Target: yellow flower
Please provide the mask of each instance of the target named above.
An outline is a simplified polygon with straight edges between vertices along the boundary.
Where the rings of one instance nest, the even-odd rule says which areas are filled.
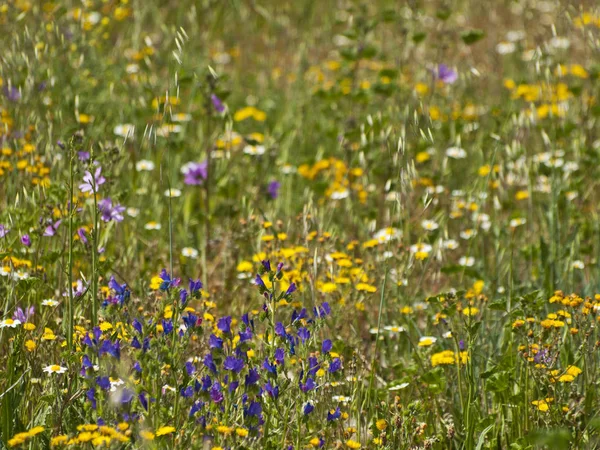
[[[32,352],[34,351],[37,345],[36,344],[33,340],[27,340],[24,345],[27,350],[27,351]]]
[[[150,289],[154,290],[158,290],[163,281],[161,277],[160,279],[160,276],[155,276],[151,278]]]
[[[466,316],[473,316],[478,314],[479,313],[479,309],[475,307],[468,307],[464,309],[463,309],[462,313]]]
[[[388,424],[386,420],[384,419],[380,419],[376,421],[376,426],[378,430],[383,431],[387,428]]]
[[[174,427],[170,426],[163,426],[158,429],[155,434],[157,437],[170,434],[176,431],[176,430]]]
[[[549,410],[549,406],[546,400],[536,400],[531,402],[535,407],[536,405],[539,411],[545,412]]]
[[[326,282],[328,283],[323,283],[319,288],[318,286],[318,290],[323,293],[329,293],[333,292],[337,290],[337,286],[336,284],[331,282]]]
[[[237,428],[236,430],[236,434],[240,437],[244,437],[248,436],[248,430],[241,428]]]
[[[252,106],[247,106],[235,112],[234,117],[233,116],[235,122],[243,121],[249,118],[252,118],[257,121],[261,122],[266,120],[266,113]]]
[[[360,443],[353,440],[349,440],[347,441],[346,442],[346,446],[351,449],[359,449],[361,448],[361,444]]]
[[[51,447],[57,446],[66,443],[68,440],[68,436],[66,435],[59,435],[54,437],[53,437],[50,442]]]
[[[249,261],[241,261],[237,266],[236,270],[239,272],[251,272],[253,269],[253,264]]]
[[[140,436],[145,440],[153,440],[155,437],[154,433],[151,432],[147,430],[144,430],[140,432]]]
[[[27,322],[23,326],[24,329],[28,331],[32,331],[36,329],[36,328],[35,324]]]
[[[359,283],[356,285],[356,289],[359,291],[361,291],[373,293],[377,291],[376,287],[368,284],[366,283]]]

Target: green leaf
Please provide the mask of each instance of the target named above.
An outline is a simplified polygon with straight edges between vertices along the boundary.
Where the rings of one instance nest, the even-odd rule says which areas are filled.
[[[470,45],[471,45],[479,41],[484,38],[485,34],[483,30],[479,29],[473,29],[464,32],[461,34],[461,38],[465,44]]]
[[[481,450],[482,447],[485,441],[485,437],[488,432],[494,427],[494,424],[491,424],[483,430],[479,437],[476,448],[476,450]]]

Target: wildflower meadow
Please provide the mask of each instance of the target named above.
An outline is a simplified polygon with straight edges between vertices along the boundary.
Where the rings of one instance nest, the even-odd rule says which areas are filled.
[[[293,0],[0,0],[0,403],[0,449],[282,449],[600,449],[600,7],[596,1],[536,0]]]

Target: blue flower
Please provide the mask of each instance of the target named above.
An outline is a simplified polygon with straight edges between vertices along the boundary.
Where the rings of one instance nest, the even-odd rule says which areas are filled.
[[[332,341],[328,339],[327,339],[323,341],[322,346],[322,350],[321,348],[322,353],[327,353],[331,351],[333,346],[332,343]]]
[[[110,389],[111,385],[110,381],[108,377],[97,377],[96,379],[96,383],[101,389],[106,390]]]
[[[170,334],[173,330],[173,322],[170,320],[168,320],[162,319],[162,325],[164,334],[166,335]]]
[[[216,403],[220,403],[224,398],[224,397],[221,391],[221,386],[219,382],[220,381],[215,381],[211,388],[210,393],[211,399]]]
[[[279,392],[279,388],[278,386],[274,386],[270,383],[272,382],[267,382],[267,384],[265,386],[265,390],[269,395],[270,396],[276,399],[277,397],[278,399]]]
[[[277,348],[275,351],[275,356],[274,354],[275,360],[279,365],[283,365],[284,362],[285,352],[283,348]]]
[[[227,316],[219,319],[217,324],[217,328],[224,333],[230,333],[230,328],[232,321],[232,320],[231,316]]]
[[[260,378],[260,376],[258,370],[254,368],[251,368],[245,378],[245,385],[247,386],[252,385],[258,382]]]
[[[222,349],[223,347],[223,340],[212,333],[209,338],[209,348],[212,349]]]
[[[302,327],[298,329],[298,336],[302,341],[303,345],[310,337],[310,332],[306,327]]]
[[[294,292],[295,292],[297,288],[294,282],[292,282],[289,286],[284,295],[286,297],[290,295]]]
[[[265,359],[262,366],[268,372],[275,375],[277,374],[277,369],[276,365],[272,364],[270,364],[268,358],[265,358]]]
[[[146,396],[144,392],[143,392],[139,394],[138,399],[145,410],[148,411],[148,402]]]
[[[187,361],[185,365],[186,371],[188,375],[189,376],[193,375],[196,371],[196,368],[191,361]]]
[[[279,336],[284,337],[286,334],[285,328],[283,324],[281,322],[277,322],[275,325],[275,334]]]
[[[339,406],[333,411],[329,411],[327,417],[327,421],[333,421],[341,417],[341,411]]]
[[[229,356],[225,359],[223,367],[225,370],[234,371],[232,372],[239,373],[244,367],[244,361],[240,359],[238,359],[232,356]]]
[[[271,272],[271,268],[270,261],[268,260],[262,260],[261,262],[266,272]]]
[[[167,273],[166,269],[164,269],[160,272],[159,276],[162,280],[162,282],[159,287],[160,290],[165,291],[166,291],[172,287],[175,287],[179,285],[181,279],[177,278],[171,279],[170,275]]]
[[[329,370],[330,373],[334,373],[341,369],[342,365],[340,358],[334,358],[332,362],[330,363]]]
[[[314,406],[310,403],[308,403],[304,406],[303,413],[304,415],[308,415],[314,410]]]
[[[239,332],[240,342],[245,342],[252,339],[253,335],[252,330],[251,332],[250,328],[248,328],[244,331],[241,331]]]
[[[203,361],[203,363],[211,372],[216,373],[217,373],[217,368],[213,360],[212,354],[208,353],[205,357]]]

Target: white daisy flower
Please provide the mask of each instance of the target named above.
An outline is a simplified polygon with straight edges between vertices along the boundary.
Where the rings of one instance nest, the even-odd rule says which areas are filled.
[[[154,162],[153,162],[149,160],[141,160],[136,163],[136,171],[140,172],[141,171],[150,171],[154,170],[155,166]]]
[[[67,368],[56,364],[54,365],[50,365],[43,368],[43,371],[50,375],[53,374],[62,374],[66,372]]]
[[[512,228],[516,228],[517,227],[525,224],[526,223],[526,219],[524,218],[517,218],[510,220],[509,226]]]
[[[473,266],[475,262],[475,258],[470,256],[464,256],[459,259],[459,265],[465,267],[471,267]]]
[[[349,196],[349,192],[347,189],[343,189],[341,190],[337,190],[332,193],[331,192],[330,198],[333,200],[339,200],[347,198]]]
[[[164,193],[165,196],[173,198],[176,198],[181,196],[181,190],[174,188],[169,189],[171,190],[166,190]]]
[[[56,306],[60,303],[59,302],[53,299],[46,299],[42,301],[42,305],[45,306],[55,307]]]
[[[451,147],[446,150],[446,155],[451,158],[456,159],[462,159],[466,158],[467,154],[465,150],[461,148],[457,147]]]
[[[375,239],[382,243],[397,239],[401,237],[402,233],[399,229],[391,227],[387,227],[378,231],[374,234],[374,239]]]
[[[453,239],[447,239],[449,240],[444,240],[442,243],[442,247],[445,249],[450,250],[454,250],[458,248],[460,246],[459,245],[457,241]]]
[[[243,151],[244,153],[249,155],[256,156],[262,155],[264,154],[266,150],[264,146],[260,145],[256,145],[256,146],[252,145],[248,145],[244,147]]]
[[[583,261],[579,260],[576,260],[572,262],[572,268],[581,270],[585,268],[585,265]]]
[[[188,258],[195,259],[198,257],[199,253],[197,249],[189,247],[184,247],[186,248],[183,248],[181,253],[182,255],[183,256]]]
[[[147,230],[160,230],[161,228],[161,224],[154,221],[153,221],[146,223],[144,227]]]
[[[422,228],[428,231],[433,231],[438,229],[439,227],[438,223],[432,220],[425,220],[421,222],[421,224]]]
[[[511,54],[512,53],[516,50],[516,45],[512,42],[501,42],[496,45],[496,52],[501,55]]]
[[[4,320],[0,321],[0,329],[9,327],[11,328],[15,328],[20,325],[21,325],[21,321],[17,319],[13,319],[9,318]]]
[[[131,217],[137,217],[139,214],[140,210],[138,208],[129,207],[126,211],[127,215],[128,215]]]
[[[135,127],[133,124],[120,124],[116,126],[115,126],[113,130],[114,134],[126,138],[134,135]]]

